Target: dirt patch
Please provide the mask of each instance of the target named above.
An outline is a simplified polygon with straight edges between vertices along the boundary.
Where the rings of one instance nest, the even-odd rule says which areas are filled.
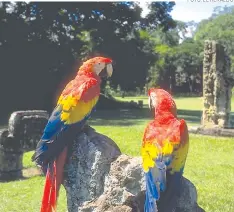
[[[43,175],[43,174],[39,168],[35,167],[31,167],[29,168],[23,169],[23,177],[26,177],[27,178],[36,176]]]

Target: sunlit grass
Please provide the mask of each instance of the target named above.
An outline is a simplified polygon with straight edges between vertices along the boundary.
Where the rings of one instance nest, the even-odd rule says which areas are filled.
[[[202,97],[176,97],[174,98],[177,106],[177,108],[181,109],[192,110],[202,110],[203,103],[202,101]],[[139,96],[135,97],[127,97],[123,98],[121,97],[117,97],[115,98],[121,101],[132,101],[130,100],[137,102],[140,100],[142,100],[144,105],[147,105],[148,103],[148,97],[146,96]],[[234,98],[233,101],[234,103]]]
[[[232,138],[222,138],[194,135],[190,135],[190,147],[184,174],[197,188],[199,205],[207,212],[230,212],[234,211],[234,203],[233,199],[234,195],[234,156],[233,152],[234,148],[234,142]],[[100,111],[95,114],[90,121],[91,126],[95,128],[98,132],[105,134],[115,141],[123,153],[135,156],[139,156],[142,136],[145,125],[150,119],[150,115],[146,107],[141,110],[124,110]],[[0,212],[30,212],[39,211],[44,181],[44,177],[36,176],[27,179],[5,183],[0,183],[0,193],[1,199]],[[199,124],[200,116],[199,116],[202,106],[201,98],[176,98],[176,102],[179,110],[179,116],[185,119],[189,124]],[[61,190],[58,206],[58,212],[66,212],[66,200],[64,188]],[[23,164],[25,168],[36,167],[31,161],[32,152],[24,154]],[[127,98],[135,100],[142,98]],[[146,97],[143,101],[147,101]]]

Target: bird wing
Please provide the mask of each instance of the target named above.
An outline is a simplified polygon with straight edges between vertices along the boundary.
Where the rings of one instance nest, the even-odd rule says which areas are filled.
[[[43,140],[49,140],[62,130],[68,126],[73,124],[77,124],[81,123],[81,125],[88,119],[91,113],[99,98],[100,90],[100,84],[97,79],[83,76],[76,78],[67,84],[67,85],[60,96],[56,107],[52,113],[44,130],[44,133],[42,137]]]

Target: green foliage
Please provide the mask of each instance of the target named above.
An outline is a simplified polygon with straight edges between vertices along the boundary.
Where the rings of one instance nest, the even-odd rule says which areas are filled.
[[[130,91],[126,91],[122,90],[120,85],[118,85],[116,89],[110,86],[110,82],[107,82],[105,86],[104,93],[106,96],[113,97],[113,96],[116,97],[121,97],[132,96],[136,96],[144,94],[144,89],[140,88],[141,87],[136,87],[134,90]]]
[[[173,49],[168,46],[169,45],[162,44],[161,45],[157,45],[155,48],[155,51],[162,56],[171,55],[173,53]]]
[[[233,53],[234,49],[233,46],[228,46],[227,44],[229,43],[230,45],[233,41],[233,36],[234,22],[233,18],[234,16],[234,12],[233,14],[229,14],[221,15],[216,18],[210,20],[200,24],[198,27],[197,31],[195,34],[194,39],[196,40],[203,41],[207,39],[212,39],[220,41],[223,44],[227,46],[228,53]]]
[[[148,29],[140,32],[140,36],[145,40],[146,46],[154,51],[155,57],[155,61],[151,65],[148,71],[148,77],[146,83],[146,87],[152,87],[159,86],[174,93],[200,93],[201,91],[202,68],[203,54],[203,47],[201,42],[196,42],[190,38],[186,38],[186,29],[187,25],[183,22],[177,21],[175,27],[171,29],[166,32],[159,28],[155,30]]]
[[[168,31],[170,29],[175,27],[176,26],[176,22],[172,19],[170,14],[169,14],[172,10],[175,4],[175,2],[151,2],[149,5],[150,12],[149,13],[146,18],[145,23],[151,27],[149,28],[155,28],[155,26],[159,26],[162,30],[164,32]],[[164,14],[165,7],[168,13]]]
[[[176,68],[176,78],[177,76],[176,82],[177,84],[186,83],[184,82],[193,83],[196,79],[197,78],[201,78],[202,74],[202,70],[203,54],[200,53],[203,51],[203,47],[200,44],[195,42],[191,39],[185,39],[179,46],[175,47],[174,60],[174,64]],[[190,92],[194,92],[194,88],[192,86]],[[185,76],[185,82],[181,77],[182,75]]]
[[[144,40],[140,38],[139,30],[145,27],[151,26],[152,28],[163,27],[167,30],[173,27],[174,23],[169,14],[174,4],[161,2],[152,3],[152,13],[146,18],[141,18],[141,9],[136,2],[34,2],[17,2],[10,13],[6,11],[11,3],[5,1],[0,9],[0,54],[1,60],[0,93],[1,97],[8,104],[2,104],[1,110],[0,114],[2,118],[8,118],[10,112],[15,110],[36,109],[45,109],[49,111],[54,107],[58,96],[63,89],[65,84],[75,76],[77,68],[84,59],[99,55],[111,57],[114,62],[114,72],[110,86],[116,89],[119,84],[122,90],[127,91],[129,90],[134,91],[136,87],[143,88],[151,62],[155,60],[154,55],[151,50],[145,51],[145,44]],[[153,12],[158,10],[158,14]]]
[[[165,89],[170,90],[172,89],[172,85],[173,83],[171,79],[174,78],[174,71],[173,60],[174,48],[178,43],[179,41],[178,30],[177,28],[165,32],[161,29],[150,31],[149,32],[149,36],[148,40],[149,44],[154,51],[157,57],[157,60],[153,63],[148,71],[148,81],[146,85],[146,87],[152,87],[159,86]]]
[[[176,22],[176,27],[165,32],[161,29],[151,30],[141,32],[141,37],[148,41],[148,45],[155,51],[156,59],[149,69],[148,74],[148,81],[146,87],[159,86],[174,93],[184,93],[189,92],[190,94],[195,93],[200,94],[202,91],[202,71],[204,40],[211,39],[218,41],[225,46],[226,51],[230,55],[232,64],[231,69],[232,73],[234,73],[234,39],[234,13],[232,5],[231,7],[217,7],[214,11],[214,13],[211,18],[200,22],[199,24],[190,22],[188,23]],[[185,34],[187,26],[197,26],[196,30],[193,34],[193,38],[186,38]],[[181,38],[183,39],[181,43]]]
[[[146,30],[139,30],[139,37],[142,39],[150,39],[150,35],[148,31]]]
[[[232,72],[234,72],[234,57],[233,59],[234,51],[234,14],[233,7],[228,8],[221,10],[220,7],[218,11],[222,11],[215,15],[211,19],[202,21],[198,26],[198,27],[194,36],[195,41],[199,42],[203,45],[204,41],[207,40],[215,40],[225,46],[225,49],[227,53],[231,56],[232,67],[231,68]]]

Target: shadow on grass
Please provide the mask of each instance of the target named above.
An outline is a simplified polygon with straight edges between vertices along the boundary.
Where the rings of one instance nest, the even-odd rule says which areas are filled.
[[[101,110],[94,112],[89,122],[90,125],[103,126],[128,126],[142,124],[152,119],[152,116],[148,108],[144,108],[140,109],[128,109],[106,110]],[[201,120],[202,111],[198,110],[178,110],[178,117],[181,118],[185,119],[188,123],[195,124],[199,125]]]
[[[19,176],[21,177],[13,178],[12,177],[0,179],[0,183],[7,183],[21,180],[26,180],[30,178],[31,177],[29,177]]]
[[[202,111],[200,110],[178,110],[178,117],[185,120],[188,124],[199,125],[200,125],[201,121]]]
[[[6,177],[0,180],[1,183],[5,183],[22,180],[26,180],[33,177],[38,176],[44,176],[42,172],[36,167],[33,167],[29,168],[24,168],[22,171],[22,176],[16,177]]]
[[[105,125],[118,126],[125,126],[136,125],[146,121],[149,120],[151,115],[149,110],[145,108],[141,109],[126,109],[106,110],[99,110],[92,114],[92,116],[89,121],[88,121],[90,125],[107,126]]]

